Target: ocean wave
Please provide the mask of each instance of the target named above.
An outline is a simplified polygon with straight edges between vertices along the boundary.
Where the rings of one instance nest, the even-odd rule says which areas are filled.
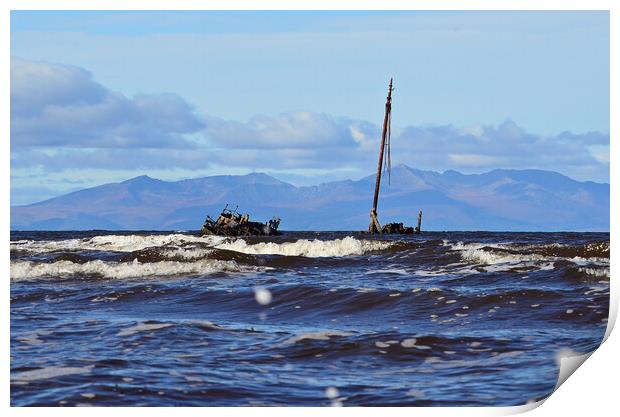
[[[501,262],[525,260],[566,259],[574,260],[575,263],[581,260],[591,261],[601,263],[608,261],[610,255],[609,246],[609,241],[599,241],[578,245],[570,245],[557,243],[545,244],[501,243],[465,243],[460,241],[454,242],[444,240],[443,245],[448,247],[453,250],[463,251],[466,257],[473,258],[469,260],[479,260],[483,263],[491,264]]]
[[[90,261],[83,263],[76,263],[69,261],[61,261],[50,263],[40,263],[28,261],[12,261],[10,267],[10,275],[12,280],[25,280],[46,277],[59,277],[79,275],[94,275],[106,278],[129,278],[155,276],[167,276],[185,274],[211,274],[221,272],[244,272],[262,270],[258,267],[242,266],[233,261],[223,261],[206,259],[193,262],[165,261],[146,263],[142,263],[135,260],[131,262],[106,262],[99,260]]]
[[[292,337],[283,342],[287,344],[293,344],[305,340],[330,340],[331,337],[344,337],[351,336],[354,334],[349,332],[335,331],[319,331],[315,332],[303,333]]]
[[[605,278],[609,279],[610,277],[610,268],[593,268],[581,267],[577,269],[581,272],[597,277]]]
[[[176,247],[174,248],[162,250],[160,254],[165,258],[170,259],[183,259],[192,260],[206,258],[213,253],[213,249],[205,249],[198,247],[178,248]]]
[[[602,259],[604,258],[609,259],[610,255],[610,241],[596,241],[580,245],[553,244],[543,245],[533,245],[523,246],[524,250],[540,254],[545,256],[549,256],[565,258],[571,258]]]
[[[505,267],[512,268],[516,266],[523,267],[530,267],[534,266],[542,270],[554,268],[554,263],[560,261],[567,261],[582,266],[609,266],[609,242],[596,242],[583,245],[571,246],[553,243],[545,245],[522,244],[512,243],[501,244],[450,242],[444,240],[444,245],[455,251],[460,252],[460,256],[463,261],[481,265],[486,265],[485,270],[489,272],[503,271]]]
[[[467,243],[460,242],[452,243],[446,242],[445,244],[452,250],[460,252],[460,256],[463,261],[476,264],[493,266],[507,264],[511,267],[518,264],[524,265],[546,260],[546,258],[540,255],[528,253],[521,254],[509,250],[507,245],[499,244]]]
[[[212,246],[224,241],[226,237],[210,236],[199,236],[183,234],[165,234],[163,235],[103,235],[80,239],[71,239],[51,241],[45,240],[40,241],[30,240],[20,240],[11,242],[10,249],[30,252],[41,253],[60,251],[74,251],[85,250],[104,251],[131,252],[153,247],[160,247],[173,245],[177,246],[194,243]]]
[[[536,255],[520,255],[502,252],[494,252],[490,250],[482,248],[475,248],[464,249],[461,253],[461,258],[467,261],[471,261],[475,263],[490,265],[506,263],[516,263],[536,261],[540,261],[545,259],[544,257]]]
[[[11,380],[19,382],[29,382],[60,377],[64,376],[90,373],[94,366],[90,364],[89,366],[77,367],[51,366],[17,373],[11,375]]]
[[[11,251],[23,251],[33,253],[38,253],[82,251],[91,251],[134,252],[152,248],[159,248],[161,256],[171,259],[197,259],[206,257],[211,253],[209,248],[217,248],[246,254],[261,255],[278,255],[312,257],[332,257],[357,256],[392,247],[396,242],[390,242],[359,239],[349,236],[341,239],[327,240],[316,239],[312,240],[301,239],[294,242],[286,242],[280,243],[272,242],[248,243],[246,240],[215,236],[198,236],[182,234],[166,234],[164,235],[105,235],[88,238],[51,241],[20,240],[11,242],[10,247]]]
[[[147,320],[128,327],[124,327],[117,332],[116,336],[121,337],[131,336],[146,332],[148,333],[167,328],[174,327],[192,327],[207,331],[218,330],[224,330],[225,328],[213,322],[206,320],[185,320],[178,322],[160,322]]]
[[[116,335],[120,337],[126,336],[130,336],[142,332],[150,332],[174,326],[172,323],[141,323],[134,326],[129,327],[121,330]]]
[[[224,249],[247,254],[258,254],[311,257],[315,258],[320,257],[329,257],[360,256],[374,251],[383,250],[392,246],[394,242],[379,241],[371,240],[360,240],[350,236],[341,239],[327,240],[311,240],[301,239],[294,242],[274,243],[276,242],[264,242],[253,244],[249,244],[243,239],[239,239],[232,241],[227,241],[214,246],[219,249]]]

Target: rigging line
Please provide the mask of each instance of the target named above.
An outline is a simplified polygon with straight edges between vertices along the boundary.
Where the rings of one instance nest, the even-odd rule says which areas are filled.
[[[391,181],[391,107],[390,109],[388,125],[388,170],[389,184]]]
[[[387,170],[388,174],[388,184],[391,184],[391,107],[388,110],[388,120],[386,136],[385,148],[387,152],[384,155],[384,174]]]

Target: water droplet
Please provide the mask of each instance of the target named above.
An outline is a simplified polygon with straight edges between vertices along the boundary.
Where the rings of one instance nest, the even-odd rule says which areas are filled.
[[[333,387],[329,387],[325,389],[325,396],[330,399],[334,399],[338,397],[339,396],[339,392],[337,388]]]
[[[272,300],[272,295],[270,291],[267,289],[259,287],[255,288],[255,298],[257,302],[261,305],[268,305]]]

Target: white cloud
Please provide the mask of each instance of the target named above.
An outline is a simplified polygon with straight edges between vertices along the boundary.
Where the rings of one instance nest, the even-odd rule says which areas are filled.
[[[11,58],[11,143],[13,147],[132,148],[186,148],[194,145],[182,135],[202,130],[205,124],[194,113],[194,108],[175,94],[137,95],[131,99],[119,93],[110,91],[93,80],[90,73],[77,67]]]
[[[446,126],[406,127],[400,136],[393,140],[394,147],[398,147],[402,162],[425,169],[445,170],[452,169],[477,172],[497,168],[509,168],[518,169],[533,168],[557,171],[578,179],[594,179],[598,181],[609,181],[609,163],[605,161],[604,156],[609,154],[609,135],[598,132],[589,132],[581,134],[566,132],[553,136],[546,136],[529,133],[512,121],[508,120],[496,126],[482,126],[473,131]]]
[[[208,120],[207,137],[216,145],[229,148],[252,149],[312,149],[322,147],[337,147],[341,146],[350,147],[356,146],[360,141],[360,137],[364,137],[364,129],[368,129],[368,124],[354,121],[344,118],[337,118],[330,115],[307,112],[294,112],[272,116],[255,116],[246,123],[211,118]]]

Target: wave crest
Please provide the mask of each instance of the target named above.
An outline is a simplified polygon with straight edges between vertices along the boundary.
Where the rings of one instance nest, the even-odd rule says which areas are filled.
[[[205,244],[211,246],[223,241],[227,238],[215,236],[199,236],[183,234],[150,235],[106,235],[96,236],[89,238],[51,241],[20,240],[11,242],[10,249],[41,253],[58,251],[87,250],[124,252],[131,252],[144,249],[151,247],[160,247],[172,245],[182,245],[192,243]]]
[[[327,240],[325,241],[316,239],[312,240],[301,239],[294,242],[274,243],[276,242],[264,242],[253,244],[248,244],[245,240],[241,239],[221,243],[215,246],[216,248],[249,254],[282,255],[286,256],[323,257],[359,256],[371,252],[385,249],[393,245],[393,242],[378,241],[370,240],[359,240],[350,236],[341,239]]]
[[[202,258],[211,253],[204,247],[222,249],[251,255],[273,255],[315,257],[334,257],[362,255],[373,251],[382,250],[394,245],[396,242],[390,242],[359,239],[349,236],[341,239],[327,240],[314,239],[314,240],[301,239],[294,242],[262,242],[252,244],[243,239],[234,239],[216,236],[198,236],[182,234],[168,234],[166,235],[109,235],[95,236],[90,238],[53,241],[20,240],[11,242],[10,248],[14,251],[24,251],[34,253],[45,253],[63,251],[93,251],[134,252],[152,248],[161,248],[166,250],[160,254],[170,259],[179,258],[191,259]]]
[[[11,261],[10,270],[11,279],[16,281],[37,278],[82,275],[90,276],[94,275],[106,278],[130,278],[156,276],[169,276],[183,274],[211,274],[221,272],[235,272],[258,271],[259,267],[240,266],[234,261],[225,261],[205,259],[193,262],[162,261],[158,262],[142,263],[135,260],[131,262],[106,262],[99,260],[95,260],[82,263],[76,263],[69,261],[59,261],[51,263],[39,263],[27,261]]]

